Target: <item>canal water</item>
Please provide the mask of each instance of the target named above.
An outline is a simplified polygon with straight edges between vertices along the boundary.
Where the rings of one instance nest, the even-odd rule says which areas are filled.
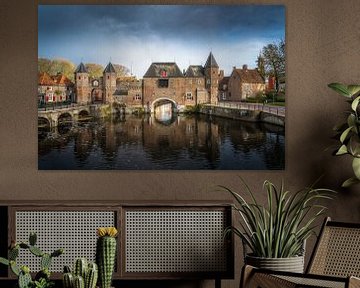
[[[241,170],[283,170],[285,165],[285,133],[283,127],[261,123],[252,123],[205,115],[177,115],[160,119],[147,115],[138,116],[132,115],[124,115],[105,120],[91,120],[73,125],[65,124],[51,131],[47,128],[39,128],[38,135],[38,168],[42,170],[74,170],[78,169],[91,170],[99,169],[138,170]]]

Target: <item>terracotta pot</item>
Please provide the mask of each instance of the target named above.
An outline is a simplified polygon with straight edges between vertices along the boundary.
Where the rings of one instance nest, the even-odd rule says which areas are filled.
[[[245,263],[252,266],[260,268],[278,271],[282,271],[293,272],[303,273],[304,271],[304,256],[298,256],[286,258],[269,258],[257,257],[249,255],[246,255],[245,259]]]

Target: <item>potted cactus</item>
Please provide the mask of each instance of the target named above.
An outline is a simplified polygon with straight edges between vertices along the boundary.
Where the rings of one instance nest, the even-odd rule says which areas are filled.
[[[29,243],[19,242],[21,243],[12,243],[8,252],[8,259],[0,257],[0,263],[10,266],[11,271],[18,277],[18,288],[48,288],[53,286],[54,284],[50,279],[51,274],[49,269],[53,258],[59,256],[63,254],[63,249],[58,249],[51,253],[51,254],[43,252],[41,249],[36,246],[37,238],[36,233],[30,233],[29,239]],[[34,255],[40,258],[40,263],[41,269],[35,276],[34,281],[31,276],[29,267],[25,265],[19,266],[16,262],[20,249],[25,249]]]
[[[99,288],[111,288],[112,277],[114,270],[116,255],[116,245],[117,247],[116,237],[118,233],[117,229],[114,227],[101,227],[97,229],[97,237],[98,235],[96,250],[96,261],[98,266],[99,272]]]
[[[75,262],[73,271],[72,273],[70,267],[66,266],[64,267],[63,280],[63,288],[95,288],[97,283],[98,275],[98,269],[97,264],[92,262],[88,263],[87,259],[83,258],[78,258]]]

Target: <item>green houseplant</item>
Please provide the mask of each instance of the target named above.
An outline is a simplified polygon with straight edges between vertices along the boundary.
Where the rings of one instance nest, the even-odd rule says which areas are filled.
[[[90,262],[85,258],[79,258],[75,260],[73,272],[69,266],[65,266],[63,275],[62,279],[64,288],[95,288],[97,283],[98,275],[98,268],[96,263]]]
[[[332,83],[327,86],[339,94],[347,98],[347,102],[350,104],[351,108],[348,112],[347,121],[344,123],[335,127],[334,130],[339,133],[340,147],[333,153],[336,155],[350,155],[352,158],[352,167],[354,176],[346,180],[341,186],[346,187],[356,184],[360,183],[360,114],[360,110],[359,106],[360,98],[360,85],[346,85],[339,83]]]
[[[36,244],[37,240],[37,235],[34,233],[30,233],[29,239],[29,243],[22,242],[16,243],[12,243],[9,249],[8,254],[8,259],[0,257],[0,263],[10,266],[11,271],[18,277],[18,288],[51,288],[54,284],[50,279],[50,266],[54,257],[57,257],[63,254],[63,249],[58,249],[50,253],[46,253],[41,250]],[[19,254],[20,249],[28,250],[32,254],[40,258],[40,264],[41,270],[36,274],[33,280],[30,273],[30,268],[25,265],[20,266],[16,261]]]
[[[314,233],[315,223],[319,216],[323,214],[326,207],[318,204],[318,200],[325,199],[330,199],[334,191],[326,189],[305,188],[295,193],[291,193],[285,190],[283,184],[278,189],[271,181],[266,180],[263,185],[267,195],[267,201],[266,205],[260,204],[247,184],[242,180],[246,192],[252,201],[248,201],[238,193],[224,186],[220,187],[232,195],[236,201],[233,207],[240,217],[239,227],[232,226],[225,231],[226,233],[232,232],[242,240],[244,247],[248,247],[251,253],[245,255],[245,263],[258,267],[276,270],[283,270],[295,272],[303,272],[304,261],[303,254],[305,241]]]
[[[96,261],[98,266],[99,274],[99,288],[111,288],[112,276],[114,271],[114,267],[116,258],[116,249],[117,243],[116,239],[118,232],[115,227],[101,227],[97,229],[97,236],[98,236],[96,248]]]

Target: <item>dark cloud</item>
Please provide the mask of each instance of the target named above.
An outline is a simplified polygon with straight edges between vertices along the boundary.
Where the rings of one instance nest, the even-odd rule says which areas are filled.
[[[217,52],[218,60],[231,69],[233,65],[238,65],[255,63],[256,58],[263,45],[285,37],[285,7],[280,5],[39,5],[38,12],[38,54],[42,57],[60,57],[70,59],[76,63],[83,60],[106,64],[111,56],[117,57],[118,61],[128,61],[139,67],[138,61],[146,65],[155,58],[159,61],[183,61],[184,69],[190,59],[193,64],[200,64],[206,60],[206,56],[212,48]],[[143,75],[144,71],[138,74]],[[139,70],[147,69],[143,67]]]
[[[64,35],[77,32],[90,33],[96,31],[119,34],[126,32],[136,36],[143,36],[151,33],[166,37],[176,38],[180,37],[193,37],[205,39],[211,35],[230,35],[243,36],[256,35],[256,37],[265,37],[283,31],[285,23],[284,7],[277,5],[115,5],[39,5],[39,32],[42,36],[51,35]]]

